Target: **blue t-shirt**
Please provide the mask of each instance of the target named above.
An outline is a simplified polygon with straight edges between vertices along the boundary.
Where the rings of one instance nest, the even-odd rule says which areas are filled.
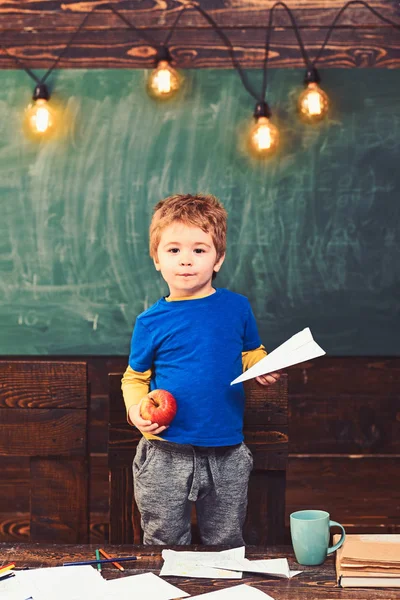
[[[255,349],[261,345],[254,316],[247,298],[219,287],[212,295],[202,298],[189,300],[167,301],[163,298],[137,317],[132,337],[129,365],[133,370],[141,372],[152,369],[151,389],[165,389],[175,396],[178,408],[177,414],[167,430],[161,434],[163,439],[177,443],[201,446],[220,446],[237,444],[243,440],[244,389],[242,383],[231,386],[230,382],[242,373],[242,352]]]

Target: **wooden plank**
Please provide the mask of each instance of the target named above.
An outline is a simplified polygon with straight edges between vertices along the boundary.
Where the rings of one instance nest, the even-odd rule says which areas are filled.
[[[109,537],[108,528],[108,513],[106,514],[102,513],[91,513],[90,516],[89,543],[94,544],[100,544],[102,547]]]
[[[400,531],[400,488],[398,484],[400,468],[400,456],[387,457],[361,456],[357,457],[347,456],[290,456],[287,473],[286,521],[288,525],[288,515],[293,511],[309,508],[324,509],[331,513],[331,518],[342,523],[346,527],[358,527],[366,531],[378,529],[382,531]]]
[[[49,410],[45,409],[0,409],[0,455],[29,456],[50,456],[75,455],[86,456],[86,436],[87,416],[85,411],[79,411],[72,409]]]
[[[297,395],[291,398],[289,409],[289,425],[290,453],[295,454],[365,454],[400,454],[400,408],[398,396],[385,394],[368,396],[361,394],[340,395],[331,390],[329,396],[325,389],[322,397],[310,390],[308,395]]]
[[[90,527],[89,536],[90,543],[102,543],[108,539],[108,520],[109,504],[108,491],[109,485],[108,458],[108,454],[91,454],[89,460],[89,520]]]
[[[108,412],[108,406],[109,404],[107,395],[97,395],[91,394],[88,421],[89,426],[88,433],[88,441],[89,453],[94,454],[106,454],[108,449],[107,446],[107,434]]]
[[[58,68],[152,68],[155,60],[155,49],[129,31],[112,31],[100,33],[91,30],[80,36],[58,64]],[[339,68],[367,67],[394,68],[399,67],[400,57],[399,35],[395,29],[379,27],[372,30],[353,29],[346,35],[335,32],[317,64],[321,68],[332,67]],[[234,68],[227,48],[214,31],[198,30],[194,36],[192,31],[182,31],[169,47],[176,65],[181,68]],[[4,32],[2,42],[10,54],[17,57],[31,68],[50,68],[68,42],[71,35],[62,31],[55,30],[44,32]],[[229,31],[229,38],[235,50],[235,56],[243,68],[261,68],[264,60],[265,32],[261,30],[243,30]],[[280,29],[272,37],[269,60],[269,68],[304,68],[304,63],[292,30]],[[303,42],[311,59],[316,56],[325,38],[325,30],[309,28],[302,32]],[[0,54],[0,68],[16,68],[15,61],[5,53]],[[155,30],[148,30],[159,44],[165,35]]]
[[[107,406],[108,404],[108,374],[111,372],[124,372],[127,366],[128,360],[127,356],[88,356],[84,357],[87,362],[88,368],[88,378],[90,382],[91,399],[98,397],[107,398]],[[63,357],[63,361],[68,361],[68,357]]]
[[[0,408],[71,408],[77,408],[86,409],[87,399],[86,378],[87,380],[86,363],[77,363],[71,362],[67,364],[53,361],[14,361],[0,360]]]
[[[322,357],[318,359],[291,367],[289,371],[289,394],[291,398],[296,395],[312,395],[319,398],[343,395],[375,396],[379,399],[383,396],[398,396],[400,385],[400,357]]]
[[[274,426],[263,425],[262,416],[260,413],[260,419],[258,428],[244,428],[244,433],[245,441],[253,455],[254,463],[254,469],[259,470],[285,470],[287,462],[288,450],[288,433],[287,427],[281,427],[278,429]]]
[[[249,480],[248,503],[249,507],[244,528],[244,537],[246,544],[262,546],[284,543],[285,511],[284,501],[281,500],[285,497],[286,475],[285,471],[263,472],[253,471]],[[263,511],[256,511],[253,507],[263,507]]]
[[[0,360],[0,466],[4,467],[1,488],[8,502],[7,510],[0,510],[3,515],[0,535],[4,539],[25,537],[29,535],[31,540],[44,541],[75,542],[88,540],[88,477],[87,454],[87,374],[86,363],[24,360]],[[15,515],[10,516],[10,503],[14,507]],[[29,524],[26,528],[27,512],[30,516]],[[49,456],[58,457],[48,461]]]
[[[94,455],[90,456],[90,475],[91,479],[89,504],[91,513],[97,513],[108,514],[108,483],[109,479],[108,468],[108,454],[102,455]]]
[[[15,29],[30,28],[38,30],[50,28],[76,29],[81,23],[85,15],[97,7],[89,19],[87,27],[100,29],[108,27],[124,27],[122,20],[110,10],[100,6],[105,3],[94,0],[83,2],[70,2],[63,0],[53,0],[35,1],[19,0],[11,3],[3,2],[0,8],[0,27],[6,29]],[[230,27],[259,27],[267,25],[270,9],[275,4],[274,0],[225,2],[223,6],[218,0],[208,1],[204,8],[219,26]],[[113,6],[125,17],[138,27],[157,27],[163,29],[170,29],[183,7],[179,3],[168,1],[164,2],[138,3],[136,7],[125,2],[114,1]],[[299,27],[314,26],[329,27],[344,4],[343,0],[303,0],[289,6],[297,22]],[[340,27],[359,26],[374,26],[381,21],[366,8],[356,5],[347,8],[339,22]],[[369,5],[386,17],[396,21],[400,17],[396,0],[370,0]],[[198,11],[193,8],[185,11],[178,24],[177,29],[188,27],[202,28],[210,26]],[[290,27],[291,23],[285,9],[274,9],[274,25]]]
[[[30,459],[26,457],[8,457],[0,456],[0,542],[13,541],[29,541],[30,479]],[[90,492],[89,496],[90,504],[90,543],[103,543],[108,537],[108,455],[90,456]]]
[[[22,513],[14,511],[5,511],[7,512],[0,511],[0,543],[11,542],[29,542],[30,530],[30,518],[29,511]]]
[[[132,543],[135,535],[137,543],[140,528],[136,531],[133,525],[132,514],[133,494],[132,473],[128,471],[129,467],[117,468],[114,466],[110,469],[109,486],[109,498],[110,506],[114,510],[110,510],[109,521],[109,543]]]
[[[12,511],[25,513],[29,511],[29,492],[30,470],[30,459],[27,457],[18,457],[0,456],[0,513],[9,513]]]
[[[282,374],[280,380],[272,386],[268,387],[268,393],[266,393],[266,388],[254,380],[244,382],[244,389],[246,397],[246,414],[247,422],[250,424],[252,420],[252,416],[257,414],[258,411],[262,411],[264,421],[273,424],[287,424],[287,412],[288,394],[287,387],[288,383],[287,374]]]
[[[42,542],[51,540],[57,543],[87,543],[89,538],[88,523],[88,469],[86,460],[81,458],[68,460],[62,459],[45,459],[33,458],[31,462],[31,511],[30,534],[31,541]]]

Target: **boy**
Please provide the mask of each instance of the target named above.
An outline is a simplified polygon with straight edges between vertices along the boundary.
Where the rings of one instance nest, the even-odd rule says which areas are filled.
[[[242,372],[263,358],[266,352],[260,341],[254,317],[247,298],[221,288],[213,289],[212,282],[224,262],[226,245],[226,211],[214,196],[198,195],[172,195],[156,205],[150,227],[150,251],[156,270],[160,271],[169,288],[169,294],[137,317],[132,337],[129,365],[122,380],[122,388],[129,422],[143,433],[133,464],[135,499],[140,512],[145,544],[191,544],[191,506],[195,501],[198,526],[203,544],[243,545],[242,529],[246,513],[248,481],[253,462],[252,455],[243,441],[244,392],[242,384],[230,386],[230,382]],[[150,389],[167,389],[176,399],[179,410],[168,428],[140,418],[140,402]],[[269,385],[280,377],[274,373],[256,378],[262,385]]]

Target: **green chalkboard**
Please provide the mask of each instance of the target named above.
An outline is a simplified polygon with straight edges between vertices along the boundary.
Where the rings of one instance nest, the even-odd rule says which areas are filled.
[[[293,105],[304,75],[302,70],[272,70],[269,76],[269,101],[281,131],[283,147],[275,159],[261,165],[246,155],[241,138],[255,106],[234,71],[206,70],[186,71],[186,88],[179,99],[162,106],[146,95],[144,70],[70,70],[54,72],[50,80],[55,93],[63,100],[69,112],[68,137],[37,145],[26,139],[21,132],[21,115],[32,93],[32,82],[23,71],[2,71],[0,92],[0,353],[4,355],[127,354],[134,317],[167,292],[147,253],[147,231],[153,204],[170,193],[209,192],[219,196],[229,211],[229,240],[227,258],[215,284],[249,295],[264,343],[270,350],[306,325],[330,355],[397,355],[400,348],[400,71],[350,69],[322,71],[324,87],[332,100],[333,110],[328,122],[314,128],[298,122]],[[249,73],[255,85],[262,83],[260,71]]]

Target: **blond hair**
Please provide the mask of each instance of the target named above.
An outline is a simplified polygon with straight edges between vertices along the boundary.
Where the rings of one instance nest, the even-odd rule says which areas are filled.
[[[207,194],[176,194],[168,197],[156,204],[150,226],[149,237],[149,243],[150,255],[153,259],[157,257],[157,251],[161,236],[163,230],[174,222],[180,222],[190,226],[196,226],[200,228],[211,235],[216,251],[218,260],[224,255],[226,248],[227,218],[227,213],[224,207],[215,196]]]

